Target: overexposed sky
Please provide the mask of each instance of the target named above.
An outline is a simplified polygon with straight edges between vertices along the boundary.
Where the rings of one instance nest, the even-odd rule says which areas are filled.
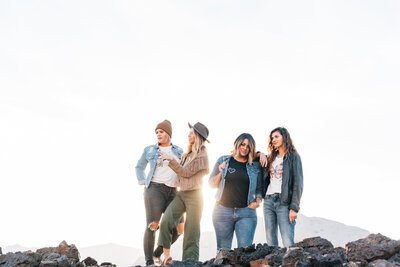
[[[142,193],[144,188],[137,185],[134,167],[145,146],[156,143],[154,128],[161,120],[168,119],[173,123],[172,142],[186,149],[188,131],[187,122],[203,122],[210,130],[209,154],[211,167],[219,156],[230,152],[235,138],[242,132],[249,132],[256,138],[258,150],[266,151],[268,134],[275,127],[284,126],[289,130],[303,161],[305,183],[300,212],[307,216],[324,217],[400,239],[398,206],[399,202],[400,175],[398,169],[400,98],[400,2],[394,1],[71,1],[0,1],[0,247],[17,243],[27,246],[56,245],[62,240],[82,246],[112,242],[141,248],[145,219]],[[206,199],[202,222],[203,230],[213,230],[211,219],[214,192],[205,185],[204,194]]]

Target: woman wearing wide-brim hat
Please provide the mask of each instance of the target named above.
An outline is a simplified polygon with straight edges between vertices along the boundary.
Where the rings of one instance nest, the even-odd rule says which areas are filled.
[[[163,247],[165,259],[163,263],[165,265],[172,261],[170,254],[170,249],[173,231],[182,215],[186,212],[186,220],[184,228],[184,235],[182,260],[191,259],[199,260],[200,223],[203,206],[202,186],[203,178],[209,171],[209,164],[207,151],[205,146],[205,142],[210,142],[207,140],[209,133],[207,127],[203,124],[198,122],[192,126],[189,122],[190,131],[188,137],[189,144],[187,152],[183,154],[180,163],[168,156],[161,153],[161,159],[169,161],[169,167],[176,172],[179,178],[179,184],[180,190],[168,207],[161,222],[160,226],[159,245]]]

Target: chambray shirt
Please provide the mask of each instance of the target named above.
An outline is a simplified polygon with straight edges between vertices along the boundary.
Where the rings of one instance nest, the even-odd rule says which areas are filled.
[[[157,159],[161,156],[158,152],[159,146],[160,145],[156,144],[155,145],[151,145],[146,147],[143,152],[135,167],[136,173],[137,178],[140,185],[145,185],[147,189],[149,185],[153,176],[156,167]],[[183,151],[181,148],[171,143],[171,149],[174,154],[180,159],[182,155]],[[147,165],[148,163],[150,166],[150,170],[146,177],[146,175],[144,171]]]

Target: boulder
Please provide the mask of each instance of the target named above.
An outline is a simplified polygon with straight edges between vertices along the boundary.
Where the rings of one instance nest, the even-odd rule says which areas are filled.
[[[41,263],[41,258],[42,258],[40,254],[31,251],[27,251],[25,252],[8,253],[6,254],[0,255],[0,266],[3,267],[25,266],[35,267],[39,267],[40,261]]]
[[[367,263],[372,262],[376,260],[381,259],[387,260],[396,254],[400,253],[400,241],[393,240],[387,237],[380,234],[371,234],[367,237],[356,241],[350,242],[346,244],[346,256],[348,261],[361,262]]]

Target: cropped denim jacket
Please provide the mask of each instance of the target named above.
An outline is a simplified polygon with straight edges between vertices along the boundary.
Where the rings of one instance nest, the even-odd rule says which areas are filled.
[[[215,197],[218,202],[221,199],[223,192],[225,184],[225,179],[229,165],[229,161],[232,156],[230,155],[226,155],[220,157],[217,161],[209,178],[209,183],[210,187],[214,188],[218,188],[218,190]],[[262,180],[262,171],[260,166],[258,162],[253,161],[253,163],[251,166],[247,161],[246,167],[249,178],[249,187],[247,203],[248,205],[253,202],[256,202],[256,198],[258,197],[262,198],[263,185]],[[215,185],[214,181],[214,177],[219,174],[219,165],[223,163],[225,161],[225,167],[222,172],[222,176],[219,185]]]
[[[146,147],[143,152],[135,167],[136,173],[137,178],[140,185],[145,185],[147,189],[149,185],[153,176],[158,158],[161,155],[158,153],[159,145],[157,144],[153,145],[151,145]],[[183,151],[181,148],[171,143],[171,149],[174,154],[180,159],[182,155]],[[146,176],[144,171],[148,163],[149,165],[150,163],[150,170],[148,174]]]

